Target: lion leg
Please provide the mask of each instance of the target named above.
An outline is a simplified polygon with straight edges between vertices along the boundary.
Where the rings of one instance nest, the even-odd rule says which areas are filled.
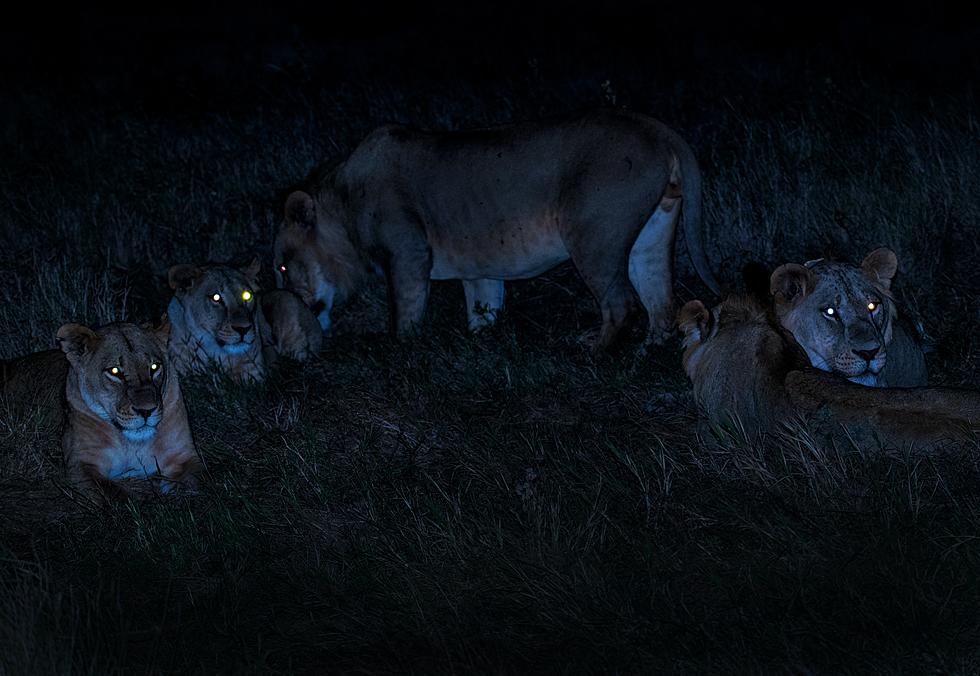
[[[476,280],[461,280],[465,295],[469,330],[474,331],[492,325],[496,319],[498,313],[504,306],[504,284],[503,280],[483,279]]]
[[[648,328],[643,347],[662,344],[671,334],[674,316],[672,293],[672,273],[674,230],[680,210],[675,204],[676,200],[664,199],[647,221],[636,240],[629,254],[628,272],[630,281],[648,315]]]
[[[431,253],[426,249],[424,255],[408,255],[404,253],[393,255],[387,273],[389,304],[392,328],[397,335],[404,335],[420,324],[423,318],[429,292],[431,265]]]

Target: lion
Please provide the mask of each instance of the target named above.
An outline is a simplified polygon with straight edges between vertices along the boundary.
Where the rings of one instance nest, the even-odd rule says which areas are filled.
[[[778,431],[784,423],[799,420],[813,422],[820,432],[839,438],[876,438],[891,446],[917,445],[936,446],[950,442],[975,440],[980,430],[980,392],[944,387],[922,387],[877,389],[855,384],[839,375],[812,368],[804,351],[779,323],[770,308],[752,296],[731,295],[710,311],[699,300],[686,303],[678,314],[677,324],[683,335],[683,366],[694,387],[695,397],[702,415],[717,426],[735,421],[754,437]]]
[[[175,367],[181,375],[202,371],[214,364],[238,382],[256,382],[265,379],[266,367],[258,320],[259,306],[257,284],[260,262],[254,258],[249,264],[239,269],[227,265],[209,264],[201,265],[181,264],[172,266],[168,272],[168,283],[175,293],[166,311],[172,328],[168,351]]]
[[[655,119],[632,113],[606,110],[575,117],[461,132],[428,132],[390,124],[373,131],[342,164],[315,180],[309,191],[294,191],[285,202],[285,218],[274,243],[277,285],[297,292],[317,316],[324,331],[330,329],[332,308],[358,289],[374,270],[387,278],[392,330],[401,335],[422,321],[431,280],[462,280],[470,329],[492,323],[504,305],[504,282],[535,277],[570,258],[601,309],[602,321],[597,347],[609,347],[621,332],[634,305],[634,291],[648,315],[646,344],[662,342],[669,334],[673,319],[672,264],[675,224],[681,215],[688,251],[699,275],[715,294],[720,292],[704,253],[701,229],[702,178],[692,150],[679,135]]]
[[[238,382],[261,382],[280,355],[303,361],[319,352],[323,335],[315,317],[298,296],[284,290],[261,291],[257,283],[260,266],[259,259],[254,259],[247,265],[240,268],[222,264],[176,265],[169,269],[168,279],[174,295],[168,307],[168,318],[173,328],[169,348],[171,358],[182,375],[203,370],[214,365]]]
[[[806,353],[812,366],[821,370],[839,373],[855,383],[875,387],[912,387],[926,385],[928,380],[924,354],[915,331],[898,312],[890,288],[898,266],[897,256],[890,249],[880,248],[869,253],[859,268],[851,265],[821,260],[804,265],[792,264],[782,265],[771,274],[770,287],[776,315],[781,325],[789,331]]]
[[[276,289],[260,293],[260,330],[267,363],[272,364],[280,355],[299,361],[309,360],[321,351],[323,334],[316,318],[298,295],[283,289]]]
[[[168,326],[158,329],[126,323],[114,323],[95,330],[79,324],[65,324],[56,332],[60,348],[29,355],[3,365],[2,396],[12,410],[44,410],[48,429],[61,433],[63,457],[70,482],[83,492],[101,498],[128,496],[134,486],[144,486],[147,479],[166,494],[178,487],[195,491],[202,465],[192,439],[178,377],[167,354]]]

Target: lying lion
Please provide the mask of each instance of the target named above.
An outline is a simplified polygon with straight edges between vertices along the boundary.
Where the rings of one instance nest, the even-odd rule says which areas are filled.
[[[94,331],[78,324],[66,324],[56,333],[61,349],[45,351],[0,364],[0,393],[5,405],[2,410],[40,415],[49,429],[60,431],[64,459],[70,481],[83,491],[101,497],[120,496],[149,479],[164,493],[178,486],[195,490],[201,464],[192,440],[177,374],[167,358],[167,328],[159,330],[116,322]]]
[[[926,385],[928,380],[924,354],[915,330],[900,312],[891,294],[891,283],[898,269],[897,255],[889,249],[880,247],[866,256],[860,267],[838,262],[819,260],[802,265],[794,264],[782,265],[771,274],[770,287],[776,316],[782,326],[790,332],[806,353],[812,366],[825,371],[837,373],[859,384],[877,387],[912,387]]]
[[[319,352],[323,336],[315,317],[296,294],[283,290],[261,292],[257,284],[260,262],[255,259],[241,269],[221,264],[175,265],[168,271],[168,281],[175,293],[168,307],[168,317],[172,327],[168,353],[178,371],[183,375],[206,370],[213,365],[238,382],[262,381],[269,368],[280,355],[304,361]]]
[[[653,118],[619,111],[602,111],[566,119],[460,132],[425,132],[398,126],[385,126],[371,133],[344,162],[317,181],[310,191],[292,192],[285,205],[285,220],[275,241],[275,263],[279,286],[296,291],[317,315],[324,332],[331,326],[331,308],[361,286],[366,276],[379,269],[387,276],[392,328],[401,334],[423,319],[431,280],[462,280],[470,328],[491,323],[504,304],[504,281],[531,278],[570,258],[601,308],[602,324],[598,347],[610,346],[623,327],[632,308],[634,289],[648,315],[648,343],[666,339],[673,321],[672,258],[675,225],[681,214],[688,250],[699,275],[716,294],[719,290],[704,254],[701,229],[701,174],[689,145],[674,132]]]
[[[701,414],[715,424],[729,424],[733,419],[752,434],[774,432],[785,422],[802,418],[816,422],[818,429],[836,436],[845,426],[855,439],[874,435],[888,445],[938,445],[947,442],[973,439],[980,430],[980,393],[968,390],[934,387],[876,389],[854,384],[839,376],[809,367],[806,355],[773,316],[769,308],[750,296],[731,296],[709,312],[700,301],[690,301],[680,311],[677,322],[683,336],[683,366],[692,382]]]

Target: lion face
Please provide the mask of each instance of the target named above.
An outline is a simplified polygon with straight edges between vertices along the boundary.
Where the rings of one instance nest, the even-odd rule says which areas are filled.
[[[890,285],[897,269],[897,258],[891,250],[882,248],[874,251],[865,258],[860,268],[845,264],[821,262],[808,266],[790,264],[781,266],[770,277],[770,290],[774,297],[776,316],[805,351],[812,366],[825,371],[838,373],[857,383],[875,385],[887,359],[895,308],[890,292]]]
[[[216,349],[227,354],[241,354],[247,352],[259,339],[257,332],[256,315],[258,304],[256,279],[259,271],[259,262],[256,258],[248,266],[238,269],[222,265],[176,265],[171,268],[168,275],[170,284],[181,307],[185,318],[194,335],[213,342]]]
[[[364,268],[357,252],[339,221],[317,205],[308,193],[297,191],[289,196],[285,209],[285,218],[274,243],[274,270],[278,287],[296,293],[316,316],[322,330],[326,333],[331,327],[331,312],[335,304],[342,302],[359,282]]]
[[[165,413],[166,392],[171,379],[169,364],[166,354],[168,328],[154,330],[124,323],[115,323],[95,331],[79,324],[65,324],[57,333],[58,340],[70,363],[69,382],[75,382],[83,404],[98,418],[115,426],[129,440],[140,441],[152,438]]]

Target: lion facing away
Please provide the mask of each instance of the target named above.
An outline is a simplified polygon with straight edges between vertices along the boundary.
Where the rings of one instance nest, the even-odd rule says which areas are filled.
[[[285,219],[275,241],[275,267],[278,285],[297,292],[317,316],[324,331],[330,329],[332,308],[361,286],[366,276],[379,269],[387,278],[392,330],[402,334],[422,320],[432,280],[461,280],[471,329],[492,322],[504,303],[504,281],[532,278],[570,258],[600,307],[603,321],[597,347],[613,344],[628,319],[636,292],[648,316],[648,342],[661,342],[669,333],[673,318],[672,287],[672,253],[676,223],[681,217],[689,252],[700,277],[717,293],[718,287],[703,252],[701,225],[701,174],[689,145],[659,121],[634,113],[601,111],[579,117],[460,132],[426,132],[398,126],[383,127],[370,134],[345,161],[321,178],[310,190],[291,193],[285,205]]]
[[[113,323],[96,330],[77,324],[66,324],[56,333],[61,349],[32,354],[3,364],[2,395],[9,410],[22,411],[43,409],[50,429],[61,433],[63,454],[69,480],[83,492],[103,497],[123,496],[132,488],[150,479],[164,493],[179,486],[195,490],[201,464],[192,440],[178,377],[167,356],[167,328],[155,330],[126,323]]]
[[[319,352],[323,336],[315,317],[296,295],[284,290],[261,292],[257,283],[260,266],[258,259],[253,259],[249,264],[240,268],[222,264],[176,265],[169,269],[168,280],[174,294],[168,307],[168,318],[173,328],[168,351],[180,374],[200,372],[214,365],[238,382],[260,382],[280,355],[303,361]]]
[[[710,311],[699,301],[688,302],[678,314],[678,325],[683,335],[683,366],[693,385],[700,412],[713,423],[723,425],[735,420],[748,432],[763,434],[776,431],[786,422],[801,419],[812,421],[820,431],[839,438],[844,425],[859,438],[876,437],[890,445],[919,444],[933,446],[948,442],[972,440],[980,430],[980,393],[952,388],[927,387],[876,389],[854,384],[839,376],[809,367],[806,356],[762,302],[748,296],[731,296]]]
[[[888,248],[879,248],[869,254],[859,267],[842,263],[819,261],[807,265],[787,264],[776,269],[771,275],[770,286],[776,315],[781,325],[789,331],[806,353],[812,366],[821,370],[840,374],[853,382],[874,387],[912,387],[926,385],[928,380],[923,350],[917,340],[915,331],[898,312],[890,290],[898,265],[897,256]]]

